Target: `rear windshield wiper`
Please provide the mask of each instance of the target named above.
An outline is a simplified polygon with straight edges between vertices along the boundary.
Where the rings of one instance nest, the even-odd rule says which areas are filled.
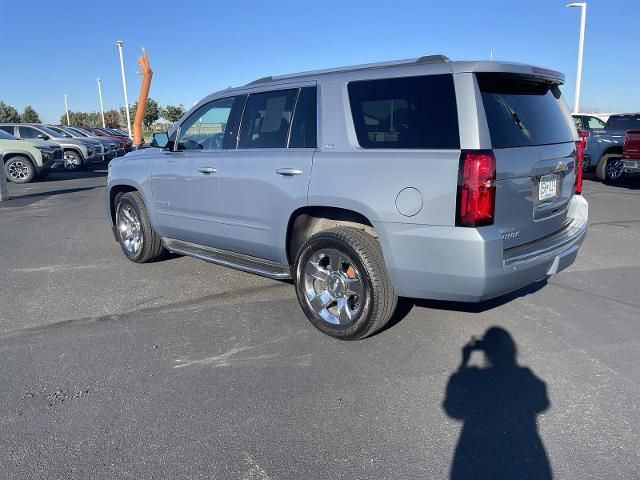
[[[518,115],[514,109],[510,106],[506,100],[503,95],[496,95],[497,100],[500,102],[510,115],[515,124],[523,133],[526,136],[530,143],[533,143],[533,139],[531,134]]]

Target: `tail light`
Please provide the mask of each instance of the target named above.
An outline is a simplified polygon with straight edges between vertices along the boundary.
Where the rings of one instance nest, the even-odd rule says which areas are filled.
[[[575,166],[576,170],[575,183],[575,194],[581,194],[582,188],[583,177],[584,161],[584,151],[586,148],[586,138],[589,137],[589,132],[579,131],[579,135],[580,139],[576,143],[576,155]]]
[[[456,225],[466,227],[474,227],[494,224],[495,200],[496,162],[492,151],[463,151],[460,160],[458,185],[457,194]]]

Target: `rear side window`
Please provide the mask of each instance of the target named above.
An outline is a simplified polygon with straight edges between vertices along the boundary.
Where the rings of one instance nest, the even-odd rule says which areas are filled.
[[[372,149],[458,149],[460,145],[456,101],[452,75],[446,74],[349,82],[348,88],[351,110],[358,141],[361,147]]]
[[[606,124],[606,129],[619,130],[635,130],[640,129],[640,116],[611,116],[608,120]]]
[[[317,98],[316,87],[307,87],[301,89],[296,104],[289,142],[289,148],[317,148]]]
[[[250,95],[247,101],[243,117],[238,148],[243,149],[270,148],[286,148],[294,105],[298,93],[298,89],[276,91],[259,93]]]
[[[7,133],[11,135],[15,134],[14,133],[14,127],[12,126],[0,126],[0,130],[2,130]]]
[[[605,123],[601,120],[596,117],[587,117],[588,119],[588,125],[589,129],[604,129],[605,127]]]
[[[575,141],[576,137],[575,124],[557,85],[536,81],[535,77],[510,74],[476,74],[481,93],[491,138],[493,148],[504,148],[551,144]]]

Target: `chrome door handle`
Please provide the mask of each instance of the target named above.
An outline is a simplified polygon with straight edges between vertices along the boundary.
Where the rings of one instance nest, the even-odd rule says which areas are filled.
[[[303,173],[301,169],[293,168],[280,168],[276,170],[276,173],[283,176],[291,176],[300,175]]]
[[[216,173],[217,171],[217,169],[213,167],[202,167],[204,168],[199,168],[198,171],[203,174],[209,174]]]

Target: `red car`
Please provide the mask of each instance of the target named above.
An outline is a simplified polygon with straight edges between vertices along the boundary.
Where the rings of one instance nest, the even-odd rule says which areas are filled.
[[[106,129],[95,127],[83,127],[84,129],[89,131],[98,136],[102,136],[118,141],[125,153],[132,150],[132,140],[126,136],[116,135],[108,130]]]
[[[640,172],[640,130],[628,130],[625,135],[625,139],[623,149],[623,172],[636,173]]]

